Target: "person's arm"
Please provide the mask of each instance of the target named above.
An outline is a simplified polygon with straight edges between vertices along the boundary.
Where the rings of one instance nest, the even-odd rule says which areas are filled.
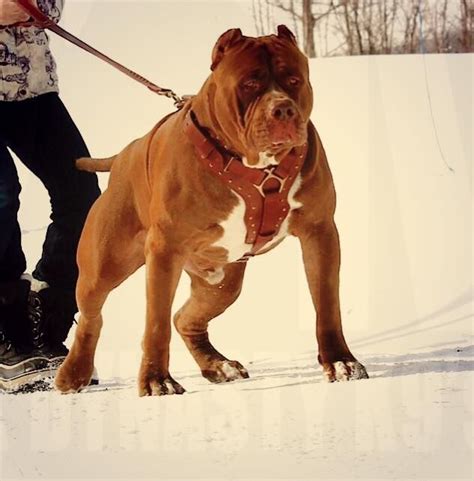
[[[19,6],[16,0],[0,0],[0,25],[1,27],[10,25],[21,22],[25,22],[29,19],[29,15],[25,13],[23,9]]]
[[[31,18],[18,3],[17,0],[0,0],[0,27],[4,27],[17,24],[28,23]],[[59,22],[62,12],[64,3],[65,0],[30,0],[37,6],[40,11],[46,15],[52,20],[57,23]]]

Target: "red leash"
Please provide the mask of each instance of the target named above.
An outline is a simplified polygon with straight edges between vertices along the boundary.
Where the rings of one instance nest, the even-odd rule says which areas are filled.
[[[159,95],[162,95],[172,99],[177,108],[181,108],[186,101],[188,97],[180,97],[170,89],[161,88],[152,82],[114,60],[104,54],[81,40],[62,28],[44,14],[34,5],[28,0],[17,0],[20,6],[33,18],[34,22],[27,22],[18,25],[28,26],[29,25],[35,25],[41,28],[48,29],[77,46],[106,62],[134,80],[144,85],[150,90]]]

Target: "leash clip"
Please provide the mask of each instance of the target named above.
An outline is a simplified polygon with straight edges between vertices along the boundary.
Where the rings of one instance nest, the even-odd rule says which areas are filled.
[[[249,252],[249,253],[244,254],[241,258],[233,262],[236,263],[247,263],[255,254]]]

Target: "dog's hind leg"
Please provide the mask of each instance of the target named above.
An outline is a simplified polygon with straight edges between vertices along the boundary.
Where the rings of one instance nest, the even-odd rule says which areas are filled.
[[[208,325],[211,320],[225,311],[238,297],[241,291],[242,283],[246,265],[242,263],[233,263],[226,266],[224,270],[225,276],[223,280],[216,285],[212,285],[197,275],[190,273],[191,281],[191,296],[180,310],[175,315],[174,322],[177,329],[200,368],[203,376],[213,383],[225,382],[249,377],[247,371],[239,362],[229,360],[214,348],[209,340],[208,331]]]
[[[119,223],[122,227],[118,232],[115,226],[114,217],[110,216],[107,199],[108,194],[104,193],[93,206],[91,210],[79,243],[78,254],[79,276],[76,291],[77,302],[80,313],[80,317],[72,347],[66,359],[61,366],[56,376],[55,385],[58,390],[64,393],[76,392],[89,384],[94,369],[94,356],[102,325],[102,308],[110,291],[120,284],[144,263],[143,244],[132,234],[133,230],[127,230],[123,223]]]

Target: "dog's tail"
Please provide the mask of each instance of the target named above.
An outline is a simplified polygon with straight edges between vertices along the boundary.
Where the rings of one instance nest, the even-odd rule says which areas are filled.
[[[80,170],[91,172],[108,172],[111,170],[115,156],[107,158],[101,159],[97,159],[85,157],[77,159],[76,162],[76,167]]]

